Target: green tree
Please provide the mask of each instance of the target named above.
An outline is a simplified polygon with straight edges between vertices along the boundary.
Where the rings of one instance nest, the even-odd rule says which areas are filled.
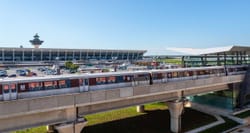
[[[65,61],[65,65],[66,69],[70,69],[73,64],[71,61],[67,61],[66,63]]]
[[[70,61],[66,61],[68,62],[65,62],[65,66],[67,70],[68,69],[72,72],[76,72],[79,67],[78,65],[74,64]]]

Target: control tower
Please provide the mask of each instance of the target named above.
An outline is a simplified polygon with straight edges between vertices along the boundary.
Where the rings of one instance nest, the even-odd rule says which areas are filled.
[[[30,42],[34,47],[35,48],[39,48],[39,46],[45,41],[40,40],[38,34],[36,33],[33,40],[30,40]]]

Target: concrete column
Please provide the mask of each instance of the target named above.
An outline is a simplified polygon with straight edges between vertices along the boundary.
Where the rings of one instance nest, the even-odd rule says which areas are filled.
[[[227,61],[226,63],[227,59],[226,61],[227,56],[226,58],[226,53],[224,51],[224,65],[227,65]]]
[[[82,51],[80,51],[80,55],[79,60],[82,60]]]
[[[99,60],[101,60],[101,49],[99,52]]]
[[[145,108],[144,105],[140,105],[136,106],[136,111],[139,113],[144,113],[145,112]]]
[[[4,61],[4,49],[2,49],[2,61]]]
[[[129,55],[130,53],[128,51],[127,60],[129,60]]]
[[[113,59],[113,51],[112,49],[111,55],[111,59]]]
[[[84,121],[86,120],[82,118],[80,119],[76,120],[78,121],[70,122],[66,123],[55,126],[55,128],[58,132],[59,133],[81,133],[81,132],[86,125],[87,125],[87,121]]]
[[[22,49],[22,61],[25,61],[24,49],[23,51]]]
[[[55,126],[53,125],[48,125],[46,126],[47,132],[48,133],[54,133],[55,131]]]
[[[30,60],[34,61],[34,50],[32,48],[32,59]]]
[[[108,51],[106,51],[105,58],[107,61],[108,57],[107,59]]]
[[[175,133],[179,133],[181,130],[181,116],[183,108],[183,102],[175,101],[173,102],[167,102],[168,108],[170,112],[170,118],[171,116],[170,120],[171,119],[170,121],[171,131]]]
[[[236,63],[238,66],[239,62],[239,52],[237,50],[236,55]]]
[[[74,123],[66,123],[68,124],[64,123],[66,124],[62,124],[55,127],[55,128],[58,132],[59,133],[74,133]]]
[[[65,61],[67,61],[67,51],[65,51]]]
[[[87,52],[86,58],[88,61],[89,58],[88,53],[88,49]]]
[[[49,52],[49,61],[51,61],[51,49]]]
[[[139,58],[139,51],[137,54],[137,61]]]
[[[220,66],[221,65],[220,62],[220,56],[218,52],[217,57],[217,65]]]
[[[67,120],[70,121],[75,121],[77,118],[77,110],[74,106],[73,108],[69,108],[66,110],[67,116]]]
[[[40,57],[40,61],[43,61],[43,51],[41,49]]]

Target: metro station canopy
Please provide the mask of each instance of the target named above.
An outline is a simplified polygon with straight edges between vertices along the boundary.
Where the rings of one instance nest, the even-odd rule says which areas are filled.
[[[200,54],[202,55],[214,55],[219,54],[234,55],[239,54],[250,55],[250,47],[246,46],[229,46],[227,47],[221,47],[206,49],[209,51],[204,51],[204,52]]]
[[[218,47],[214,48],[200,49],[181,48],[173,49],[176,51],[185,53],[191,55],[189,56],[184,56],[182,59],[182,63],[184,67],[196,66],[200,66],[227,65],[232,65],[249,64],[250,62],[250,47],[246,46],[229,46],[225,47]]]
[[[234,55],[238,53],[240,53],[250,55],[250,47],[246,46],[224,46],[226,47],[222,47],[206,48],[199,49],[197,48],[167,48],[167,50],[173,51],[175,52],[182,53],[186,55],[212,55],[221,54]]]

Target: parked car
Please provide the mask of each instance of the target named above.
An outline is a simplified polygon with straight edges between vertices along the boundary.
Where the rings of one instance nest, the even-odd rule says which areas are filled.
[[[17,69],[19,70],[16,70],[16,74],[20,76],[26,76],[26,71],[21,69]]]
[[[10,78],[14,77],[18,77],[17,76],[16,74],[11,74],[7,76]]]
[[[32,76],[37,76],[37,73],[33,72],[32,71]]]
[[[5,70],[0,70],[0,76],[2,77],[6,77],[7,75],[7,71]]]

